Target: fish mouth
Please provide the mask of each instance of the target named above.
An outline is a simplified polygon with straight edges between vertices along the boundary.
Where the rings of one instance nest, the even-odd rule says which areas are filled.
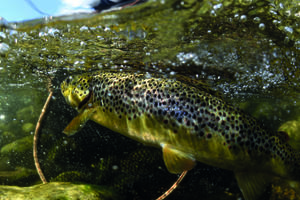
[[[79,110],[90,100],[92,95],[92,91],[90,87],[89,89],[89,93],[78,105],[78,110]]]
[[[66,80],[62,82],[61,85],[61,92],[65,99],[66,103],[72,106],[73,107],[77,107],[76,102],[73,97],[71,89],[70,90],[70,86],[67,81],[68,80]]]
[[[81,108],[78,108],[78,107],[80,103],[81,102],[75,101],[77,100],[73,98],[72,95],[69,95],[65,97],[65,99],[67,103],[68,104],[72,107],[78,110]]]

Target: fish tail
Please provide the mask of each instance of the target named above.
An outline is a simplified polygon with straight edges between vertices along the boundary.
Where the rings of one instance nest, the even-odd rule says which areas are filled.
[[[256,200],[261,198],[261,197],[264,193],[268,185],[270,184],[272,177],[263,173],[252,172],[246,171],[248,172],[236,172],[235,175],[237,181],[240,189],[245,199],[246,200]]]
[[[241,191],[243,195],[246,200],[253,200],[260,199],[265,193],[268,186],[276,180],[279,180],[278,184],[281,186],[291,188],[295,191],[297,195],[300,195],[300,152],[298,152],[288,144],[288,139],[283,139],[277,136],[273,136],[271,139],[275,144],[270,146],[274,147],[270,149],[270,157],[271,157],[269,161],[265,160],[267,164],[269,172],[263,171],[260,172],[258,167],[257,169],[252,171],[251,169],[241,172],[235,172],[235,176]]]

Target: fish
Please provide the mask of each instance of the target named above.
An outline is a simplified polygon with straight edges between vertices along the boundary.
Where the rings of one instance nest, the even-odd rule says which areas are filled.
[[[167,169],[171,173],[178,174],[184,171],[193,169],[198,162],[233,171],[239,187],[246,200],[254,200],[259,198],[273,179],[278,178],[292,186],[299,195],[299,189],[298,182],[300,178],[299,167],[300,155],[277,133],[272,134],[265,130],[257,120],[203,87],[197,87],[176,79],[150,76],[146,73],[114,72],[105,72],[101,71],[91,73],[69,76],[61,84],[61,91],[67,103],[78,111],[78,115],[65,127],[63,133],[69,136],[76,133],[90,120],[144,144],[162,149],[163,159]]]
[[[95,10],[98,12],[100,12],[111,9],[119,8],[121,9],[125,7],[134,5],[142,3],[148,1],[146,0],[95,0],[89,4]]]

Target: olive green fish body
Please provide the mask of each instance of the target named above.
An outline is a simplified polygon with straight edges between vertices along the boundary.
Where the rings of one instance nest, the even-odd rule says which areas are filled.
[[[272,135],[263,130],[254,119],[228,104],[218,97],[212,95],[208,92],[175,80],[162,78],[148,78],[143,74],[117,73],[98,73],[89,75],[81,75],[65,79],[61,86],[62,93],[69,104],[78,110],[80,115],[63,131],[67,134],[75,133],[86,121],[90,119],[115,131],[145,144],[162,148],[165,163],[170,172],[176,173],[193,168],[195,160],[214,166],[234,171],[245,198],[254,200],[262,191],[258,187],[264,186],[270,176],[276,176],[291,180],[299,162],[299,155],[288,144],[279,140],[276,135]],[[258,181],[262,183],[253,186],[257,181],[252,181],[246,174],[263,174]],[[247,188],[247,181],[252,182],[251,189]]]

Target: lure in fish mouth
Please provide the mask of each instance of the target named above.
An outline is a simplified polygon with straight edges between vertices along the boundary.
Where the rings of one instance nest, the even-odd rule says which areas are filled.
[[[180,173],[186,170],[191,170],[195,165],[197,161],[213,166],[234,171],[239,186],[246,200],[254,200],[259,198],[268,184],[275,178],[279,178],[292,186],[296,191],[300,191],[297,184],[300,178],[299,167],[300,155],[277,133],[271,134],[260,127],[256,120],[240,111],[201,87],[195,87],[176,80],[163,78],[150,78],[142,74],[96,72],[98,73],[85,74],[67,78],[61,85],[61,91],[67,102],[76,109],[79,113],[62,132],[68,135],[75,134],[88,120],[92,120],[110,129],[147,145],[151,145],[162,149],[164,162],[168,170],[172,173]]]

